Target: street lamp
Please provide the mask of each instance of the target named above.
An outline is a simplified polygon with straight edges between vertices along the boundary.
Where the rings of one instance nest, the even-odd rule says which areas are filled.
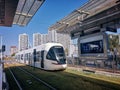
[[[0,44],[1,47],[1,55],[0,64],[2,61],[2,36],[0,34],[0,39],[1,43],[0,41],[1,45]]]
[[[3,78],[2,73],[3,70],[2,65],[2,36],[0,34],[0,41],[1,45],[0,43],[1,49],[1,53],[0,66],[0,90],[2,87],[2,76]]]

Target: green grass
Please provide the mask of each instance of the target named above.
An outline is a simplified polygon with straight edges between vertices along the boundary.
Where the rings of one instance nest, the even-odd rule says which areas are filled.
[[[17,76],[17,79],[20,83],[23,88],[23,90],[40,90],[38,89],[45,90],[50,90],[42,84],[43,83],[38,82],[35,80],[33,79],[35,78],[33,78],[22,71],[19,69],[14,67],[11,69],[15,71],[14,72],[15,76]],[[30,83],[31,81],[31,85]]]
[[[97,90],[95,89],[100,90],[120,90],[120,78],[115,78],[98,75],[92,74],[87,74],[80,72],[68,69],[67,69],[63,71],[52,72],[48,71],[41,70],[36,68],[37,69],[32,69],[34,68],[27,66],[23,66],[25,67],[21,67],[29,71],[38,77],[45,81],[50,83],[52,85],[56,87],[58,88],[56,89],[63,90],[69,90],[67,89],[74,90]]]
[[[97,75],[90,73],[84,73],[79,71],[68,69],[67,69],[63,71],[46,71],[36,68],[35,68],[28,66],[18,66],[25,69],[41,79],[52,85],[54,87],[58,89],[59,90],[120,90],[120,78],[106,77],[108,76],[101,75]],[[30,77],[20,70],[14,67],[12,67],[14,71],[14,72],[18,79],[21,83],[24,88],[24,90],[46,90],[46,88],[40,86],[42,85],[38,84],[40,83],[34,82],[33,78]],[[28,84],[27,80],[28,80],[32,81],[32,85],[30,84]],[[10,77],[10,76],[9,72],[7,76]],[[19,90],[17,89],[12,89],[15,90]],[[6,68],[6,72],[8,72],[7,70]]]
[[[28,75],[19,69],[15,67],[11,67],[11,69],[19,82],[23,89],[24,90],[49,90],[47,87],[42,84],[43,83],[38,82],[32,78],[32,77]],[[17,86],[13,78],[10,73],[9,73],[7,68],[5,69],[8,80],[8,82],[10,86],[10,90],[19,90],[17,87]]]
[[[120,84],[120,78],[118,77],[113,77],[102,75],[92,73],[88,73],[80,72],[75,70],[67,69],[67,72],[72,73],[79,75],[81,75],[85,77],[93,78],[99,80],[105,81],[116,84]]]

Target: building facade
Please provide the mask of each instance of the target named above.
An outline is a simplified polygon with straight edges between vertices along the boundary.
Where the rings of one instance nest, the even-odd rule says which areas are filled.
[[[59,33],[57,33],[57,42],[62,44],[63,45],[67,56],[71,53],[69,53],[70,51],[70,38],[69,34]]]
[[[20,34],[19,37],[19,46],[18,50],[20,51],[25,50],[29,48],[29,39],[28,35],[24,33],[25,34]]]
[[[56,30],[52,30],[48,31],[48,41],[51,42],[56,42],[61,43],[64,47],[66,54],[67,55],[71,54],[69,53],[70,51],[70,43],[71,39],[69,35],[70,34],[60,33],[56,32]]]
[[[42,39],[41,44],[49,43],[48,42],[48,37],[49,39],[48,34],[42,34],[42,35],[41,39],[42,37],[41,41]]]
[[[17,51],[17,47],[15,46],[11,46],[10,49],[10,55],[12,55],[16,53]]]
[[[43,44],[47,43],[48,41],[48,37],[49,39],[48,34],[46,34],[34,33],[33,36],[33,47]]]
[[[48,31],[48,34],[44,34],[36,33],[33,34],[33,47],[36,46],[50,42],[61,43],[63,45],[67,56],[72,56],[73,55],[74,56],[77,52],[77,47],[76,49],[75,45],[71,45],[74,44],[70,42],[72,42],[69,34],[61,33],[56,32],[56,30],[50,30],[52,31]]]
[[[57,42],[57,34],[56,30],[50,30],[52,31],[48,31],[48,38],[49,36],[48,41],[51,42]]]
[[[37,46],[42,44],[42,34],[38,33],[34,33],[33,36],[33,47]]]
[[[78,57],[78,45],[75,43],[71,42],[70,45],[69,57]]]

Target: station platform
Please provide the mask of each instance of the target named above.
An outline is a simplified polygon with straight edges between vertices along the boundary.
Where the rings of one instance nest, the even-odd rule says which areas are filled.
[[[2,90],[2,82],[3,78],[2,80],[3,74],[3,67],[1,63],[0,66],[0,90]]]
[[[8,88],[7,84],[6,75],[3,69],[3,63],[0,63],[0,90],[8,90]]]

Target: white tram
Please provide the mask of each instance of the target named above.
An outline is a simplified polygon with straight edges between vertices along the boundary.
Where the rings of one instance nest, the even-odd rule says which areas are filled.
[[[64,49],[62,45],[58,43],[46,43],[48,44],[44,44],[30,49],[21,51],[17,53],[16,54],[16,60],[21,63],[25,63],[25,64],[39,68],[46,70],[60,70],[64,69],[62,70],[66,69],[67,65],[66,63],[66,59]]]

